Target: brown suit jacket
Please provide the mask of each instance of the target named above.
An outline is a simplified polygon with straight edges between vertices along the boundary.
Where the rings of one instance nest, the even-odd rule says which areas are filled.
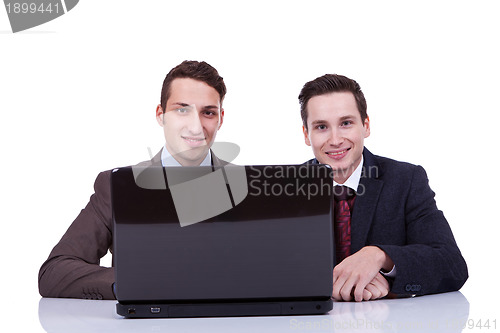
[[[94,184],[94,191],[88,203],[68,229],[58,244],[54,247],[49,256],[40,269],[38,278],[40,294],[45,297],[80,298],[89,299],[115,299],[112,286],[115,280],[114,268],[99,266],[100,260],[106,254],[108,250],[112,251],[113,229],[110,186],[111,169],[100,173],[97,177]],[[139,165],[161,166],[161,150],[152,160],[140,163]],[[228,164],[218,158],[212,153],[212,163],[215,167]]]

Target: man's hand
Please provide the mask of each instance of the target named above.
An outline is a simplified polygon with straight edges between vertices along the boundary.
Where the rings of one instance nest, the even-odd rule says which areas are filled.
[[[387,295],[389,291],[389,285],[386,279],[379,273],[380,269],[390,270],[394,264],[390,258],[380,248],[373,246],[367,246],[345,259],[334,268],[333,273],[333,298],[338,301],[342,300],[349,301],[353,300],[358,301],[381,298]]]
[[[385,277],[382,274],[378,273],[373,280],[365,286],[363,293],[363,300],[369,300],[378,299],[387,296],[389,292],[389,287],[390,289],[389,283]]]

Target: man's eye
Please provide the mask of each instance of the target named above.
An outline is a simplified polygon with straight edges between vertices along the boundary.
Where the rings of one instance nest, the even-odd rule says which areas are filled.
[[[326,125],[318,125],[317,124],[316,129],[321,130],[325,130],[327,128]]]
[[[341,125],[345,127],[346,126],[348,126],[352,124],[352,121],[343,121]]]
[[[188,109],[184,107],[176,109],[177,112],[182,113],[187,113],[188,111]]]
[[[216,116],[216,113],[212,111],[206,111],[202,112],[203,115],[207,117],[212,117]]]

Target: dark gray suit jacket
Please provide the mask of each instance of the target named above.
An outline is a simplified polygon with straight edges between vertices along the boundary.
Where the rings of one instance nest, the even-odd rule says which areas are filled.
[[[40,294],[45,297],[55,297],[97,299],[115,299],[112,286],[115,280],[114,269],[99,266],[100,260],[108,250],[112,251],[113,229],[110,186],[111,169],[100,173],[97,177],[94,186],[94,191],[87,206],[80,213],[59,242],[53,249],[48,258],[40,268],[38,280]],[[152,160],[137,164],[144,166],[161,166],[161,150]],[[217,167],[228,163],[218,158],[212,153],[212,166]]]
[[[434,198],[434,193],[429,186],[426,172],[422,167],[374,155],[365,148],[363,153],[364,159],[363,169],[352,214],[351,229],[351,254],[365,246],[372,245],[377,246],[386,252],[396,265],[397,273],[392,283],[391,292],[400,295],[419,295],[454,291],[460,289],[468,278],[467,265],[455,241],[449,225],[442,212],[438,210]],[[316,158],[305,163],[318,163]]]

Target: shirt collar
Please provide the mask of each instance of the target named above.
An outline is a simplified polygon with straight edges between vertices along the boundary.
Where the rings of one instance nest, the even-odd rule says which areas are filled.
[[[168,151],[165,144],[162,150],[161,155],[161,159],[162,165],[163,167],[178,166],[182,166]],[[205,159],[201,162],[200,166],[212,166],[212,160],[211,155],[209,150]]]
[[[348,187],[354,190],[355,191],[357,191],[359,184],[361,176],[363,164],[364,162],[364,157],[362,156],[360,163],[348,179],[342,184],[336,183],[338,182],[333,181],[334,186],[339,185],[343,185]]]

